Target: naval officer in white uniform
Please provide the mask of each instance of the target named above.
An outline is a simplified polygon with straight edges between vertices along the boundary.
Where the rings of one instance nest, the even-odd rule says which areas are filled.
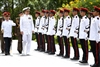
[[[29,55],[30,54],[31,42],[32,38],[32,34],[34,31],[34,27],[32,15],[28,14],[30,13],[30,7],[27,7],[23,9],[24,14],[20,19],[20,30],[22,35],[23,43],[23,51],[22,55]]]

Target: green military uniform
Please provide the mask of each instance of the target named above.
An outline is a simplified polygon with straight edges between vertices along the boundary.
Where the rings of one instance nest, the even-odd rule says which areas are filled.
[[[3,34],[1,31],[1,27],[3,19],[1,16],[0,21],[0,35],[1,45],[1,49],[2,53],[4,53],[5,47],[4,43]]]
[[[22,53],[22,35],[20,33],[20,27],[19,22],[20,18],[18,16],[16,19],[16,23],[15,32],[16,37],[17,35],[18,41],[18,45],[17,49],[20,54]]]

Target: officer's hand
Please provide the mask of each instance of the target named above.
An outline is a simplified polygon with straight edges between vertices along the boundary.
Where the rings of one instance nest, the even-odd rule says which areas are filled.
[[[54,27],[53,30],[56,30]]]
[[[100,31],[97,32],[100,33]]]
[[[1,32],[4,33],[4,30],[2,28]]]
[[[84,30],[84,32],[88,33],[87,32],[89,31]]]
[[[76,32],[75,30],[74,32],[78,34],[77,30]]]
[[[16,36],[18,34],[15,33],[14,35]]]
[[[67,28],[65,29],[69,30],[71,29]]]
[[[34,31],[31,32],[34,33]]]
[[[23,32],[20,33],[23,35]]]

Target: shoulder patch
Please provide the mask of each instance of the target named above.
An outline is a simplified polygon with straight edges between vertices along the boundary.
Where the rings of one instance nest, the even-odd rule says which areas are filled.
[[[97,18],[98,20],[100,19],[98,18]]]
[[[87,17],[84,18],[87,19]]]
[[[70,18],[69,16],[68,18]]]

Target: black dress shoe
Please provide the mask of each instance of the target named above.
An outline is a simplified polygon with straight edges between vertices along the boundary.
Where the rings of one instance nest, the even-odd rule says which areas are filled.
[[[63,54],[57,54],[57,56],[63,56]]]
[[[40,52],[45,52],[45,50],[40,50]]]
[[[19,51],[18,50],[19,54],[23,54],[21,53],[23,52]]]
[[[90,67],[100,67],[99,64],[93,64],[95,65],[90,65]]]
[[[79,60],[79,57],[74,57],[72,58],[70,59],[72,60]]]
[[[81,60],[83,61],[78,61],[81,63],[89,63],[85,60]]]
[[[4,52],[1,52],[1,54],[4,54]]]
[[[54,55],[56,53],[54,52],[49,52],[49,55]]]
[[[69,58],[69,56],[65,56],[67,55],[63,56],[63,58]]]
[[[35,49],[35,51],[39,51],[39,49]]]
[[[5,56],[10,55],[10,53],[5,53]]]

